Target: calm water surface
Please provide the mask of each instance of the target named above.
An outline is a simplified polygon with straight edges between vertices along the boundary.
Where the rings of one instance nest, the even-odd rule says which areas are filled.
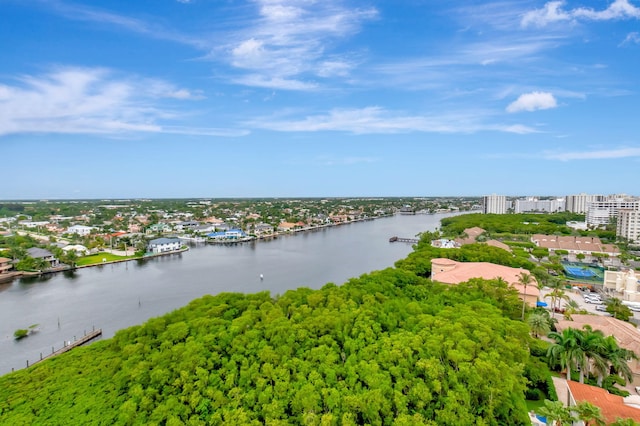
[[[74,272],[54,274],[41,278],[20,279],[7,284],[0,284],[0,375],[26,366],[26,360],[32,362],[51,352],[52,345],[58,350],[65,340],[72,340],[95,327],[103,329],[103,338],[112,337],[117,330],[144,322],[148,319],[172,311],[203,295],[224,292],[239,292],[250,293],[267,290],[275,295],[300,287],[320,288],[329,281],[340,285],[349,279],[371,271],[393,266],[394,262],[406,256],[412,249],[410,243],[388,243],[390,236],[414,237],[417,233],[439,227],[440,219],[451,214],[420,215],[401,215],[281,237],[274,240],[230,246],[200,244],[183,253],[145,260],[80,269]],[[20,341],[13,340],[13,331],[39,323],[39,331]]]

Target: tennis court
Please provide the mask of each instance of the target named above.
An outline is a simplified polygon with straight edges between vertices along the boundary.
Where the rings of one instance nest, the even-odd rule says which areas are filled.
[[[584,263],[567,262],[563,262],[562,265],[565,271],[565,275],[570,278],[586,280],[597,280],[599,281],[604,279],[604,275],[603,268]]]

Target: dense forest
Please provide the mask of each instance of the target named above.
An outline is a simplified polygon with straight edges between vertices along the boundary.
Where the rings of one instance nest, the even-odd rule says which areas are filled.
[[[328,284],[318,291],[303,288],[280,295],[229,293],[203,297],[178,310],[119,332],[115,336],[0,378],[0,424],[269,424],[313,424],[482,425],[527,423],[525,368],[530,363],[528,325],[518,320],[521,305],[516,293],[502,282],[477,280],[451,288],[434,283],[407,270],[392,268],[357,277],[340,286]]]

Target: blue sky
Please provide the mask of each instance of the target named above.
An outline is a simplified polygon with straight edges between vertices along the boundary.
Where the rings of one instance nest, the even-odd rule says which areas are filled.
[[[637,194],[640,165],[640,2],[631,0],[573,1],[469,1],[413,0],[378,1],[252,0],[145,0],[134,1],[0,0],[0,174],[3,178],[0,199],[174,197],[256,197],[504,195],[563,195],[581,192]]]

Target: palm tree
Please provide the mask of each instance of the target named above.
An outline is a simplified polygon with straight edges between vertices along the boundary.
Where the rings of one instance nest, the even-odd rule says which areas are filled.
[[[566,369],[567,373],[567,380],[571,380],[571,372],[574,367],[578,368],[585,365],[585,356],[584,352],[580,346],[580,336],[581,330],[570,328],[566,328],[561,333],[557,332],[551,332],[548,337],[556,342],[547,349],[547,358],[552,362],[559,364],[561,369]]]
[[[600,409],[600,408],[588,402],[584,401],[571,408],[573,412],[574,411],[577,415],[579,420],[582,420],[586,426],[604,426],[605,424],[604,418]]]
[[[617,374],[628,382],[632,381],[633,377],[633,374],[629,366],[628,361],[634,359],[638,359],[634,352],[620,347],[617,342],[614,336],[607,336],[604,340],[604,354],[609,362],[610,370],[615,374]]]
[[[555,314],[556,307],[560,308],[560,300],[570,300],[565,291],[563,290],[561,281],[557,279],[551,280],[551,285],[552,291],[543,297],[546,298],[551,298],[552,318]]]
[[[638,426],[639,424],[632,419],[628,418],[624,419],[619,417],[613,422],[608,426]]]
[[[555,401],[545,400],[544,405],[538,408],[537,413],[547,418],[547,424],[554,424],[554,421],[556,426],[560,426],[563,424],[570,424],[576,420],[571,411],[566,407],[559,401]]]
[[[619,298],[611,298],[606,301],[606,311],[611,314],[612,314],[614,318],[619,319],[623,321],[628,321],[632,314],[631,310],[625,305],[622,302]]]
[[[531,275],[527,273],[523,272],[520,272],[518,282],[524,286],[523,304],[522,307],[522,321],[524,321],[524,316],[526,303],[527,287],[528,285],[533,283],[534,281]]]
[[[537,312],[533,312],[529,317],[527,321],[530,327],[536,338],[540,335],[547,335],[550,331],[550,327],[549,322],[547,316],[548,314]]]
[[[580,369],[580,383],[584,383],[584,372],[586,371],[588,377],[592,364],[597,372],[601,372],[599,371],[608,364],[606,357],[603,354],[605,346],[605,337],[603,332],[599,330],[593,330],[590,325],[585,325],[582,332],[579,335],[579,343],[585,355],[585,361],[584,369]]]

